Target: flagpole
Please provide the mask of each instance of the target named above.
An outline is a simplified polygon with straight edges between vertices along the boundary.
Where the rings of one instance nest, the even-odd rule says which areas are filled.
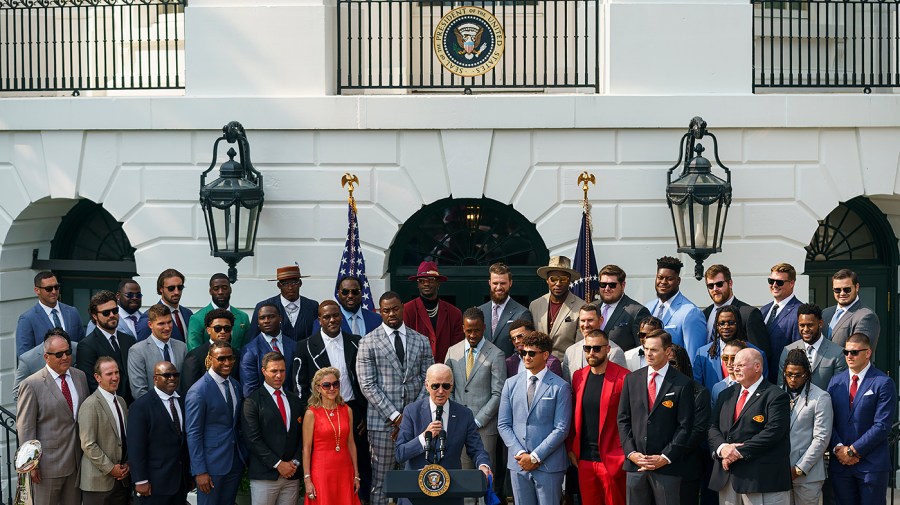
[[[348,190],[348,225],[347,238],[338,270],[338,280],[347,275],[355,277],[359,280],[362,293],[362,306],[370,310],[375,309],[365,269],[365,263],[359,240],[359,230],[356,201],[353,192],[359,184],[359,180],[357,176],[348,172],[341,177],[341,186]],[[338,282],[335,286],[335,296],[340,287]]]
[[[591,260],[594,256],[592,248],[592,229],[591,206],[588,200],[588,192],[591,184],[596,184],[596,179],[594,175],[584,171],[578,176],[577,183],[583,191],[583,200],[582,204],[584,216],[583,222],[584,226],[583,234],[585,238],[583,246],[584,247],[583,262],[581,271],[587,273],[591,273]],[[592,284],[589,279],[584,279],[584,299],[589,302],[593,300]]]

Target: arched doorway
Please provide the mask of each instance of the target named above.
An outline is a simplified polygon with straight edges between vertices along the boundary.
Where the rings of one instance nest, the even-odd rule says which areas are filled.
[[[549,261],[548,250],[534,225],[512,207],[490,199],[460,199],[446,198],[423,207],[405,222],[392,244],[389,265],[391,289],[400,293],[405,301],[418,295],[416,284],[407,280],[408,276],[415,274],[419,263],[426,260],[437,261],[442,274],[450,279],[441,286],[440,296],[444,299],[462,309],[483,303],[489,299],[487,284],[489,264],[502,261],[510,266],[514,281],[511,296],[525,305],[546,292],[546,282],[536,276],[536,269]]]
[[[113,218],[101,205],[88,200],[80,200],[62,219],[51,243],[49,260],[40,260],[35,257],[32,266],[33,270],[53,270],[61,285],[61,299],[77,308],[84,322],[89,321],[88,308],[90,297],[99,290],[106,289],[115,291],[120,280],[137,276],[133,248],[120,223]]]
[[[877,313],[881,325],[878,350],[874,357],[875,365],[892,376],[896,375],[898,345],[896,335],[897,328],[893,307],[896,302],[891,295],[897,285],[898,243],[892,228],[885,215],[867,197],[857,197],[836,207],[819,225],[806,249],[807,253],[805,273],[809,278],[809,300],[823,308],[836,304],[831,289],[831,276],[840,268],[850,268],[859,275],[861,301]]]

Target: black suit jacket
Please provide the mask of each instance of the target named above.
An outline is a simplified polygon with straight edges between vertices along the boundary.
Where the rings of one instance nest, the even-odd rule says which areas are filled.
[[[732,305],[738,308],[744,327],[749,342],[765,353],[767,358],[772,357],[771,346],[768,331],[762,317],[760,310],[753,306],[739,300],[735,296]],[[707,322],[715,305],[708,305],[703,312]]]
[[[127,429],[128,461],[130,465],[132,482],[150,481],[152,495],[185,495],[191,487],[190,465],[184,428],[184,420],[182,415],[182,435],[177,433],[169,413],[169,407],[159,397],[153,388],[137,400],[129,407]],[[184,411],[183,398],[177,398],[183,415]]]
[[[242,411],[242,432],[250,453],[248,469],[248,478],[255,480],[278,480],[280,473],[273,467],[280,461],[302,460],[302,444],[301,407],[300,400],[292,393],[283,391],[283,398],[290,406],[289,430],[286,428],[275,400],[264,386],[257,389],[244,399]],[[297,480],[303,472],[299,469],[290,480]]]
[[[208,370],[205,365],[205,361],[209,351],[210,343],[208,337],[200,346],[188,352],[185,357],[181,371],[179,390],[183,397],[187,392]],[[234,366],[230,377],[240,383],[240,366]],[[234,349],[234,353],[237,359],[236,365],[240,363],[240,354],[238,350]]]
[[[643,305],[623,294],[614,311],[608,316],[608,320],[605,325],[605,332],[610,340],[614,341],[617,344],[625,351],[632,349],[640,345],[639,331],[640,321],[646,317],[650,316],[649,310]]]
[[[688,449],[693,428],[695,406],[693,381],[670,366],[663,378],[652,409],[648,404],[648,367],[642,368],[625,376],[618,412],[618,427],[624,453],[626,457],[631,453],[636,451],[647,455],[656,455],[665,454],[672,463],[654,471],[668,475],[683,476],[685,470],[683,459]],[[635,472],[639,468],[626,458],[624,469],[629,472]]]
[[[305,412],[311,391],[311,382],[315,373],[320,369],[332,366],[327,353],[321,332],[317,332],[307,339],[298,343],[295,351],[294,368],[295,391],[299,393],[302,406]],[[353,412],[354,420],[366,420],[367,401],[360,388],[356,370],[356,363],[360,336],[342,332],[344,355],[346,366],[350,377],[354,395],[354,400],[346,402]]]
[[[302,296],[299,297],[296,303],[300,305],[299,313],[297,317],[296,323],[292,325],[285,308],[282,304],[280,294],[257,303],[250,320],[250,328],[245,335],[245,345],[253,340],[260,332],[258,325],[258,312],[261,305],[268,304],[273,304],[278,308],[282,320],[281,327],[282,334],[298,342],[309,337],[313,332],[313,323],[317,318],[318,306],[318,302]]]
[[[738,493],[761,493],[787,491],[792,489],[790,453],[790,415],[788,395],[775,385],[763,380],[756,391],[747,398],[737,422],[733,421],[734,411],[742,388],[738,386],[727,388],[719,394],[709,432],[709,447],[713,457],[718,460],[717,449],[722,443],[743,443],[738,449],[743,458],[731,465],[728,473],[723,469],[720,461],[714,462],[709,488],[716,491],[723,489],[730,472],[733,489]]]
[[[133,401],[127,367],[127,358],[129,349],[136,342],[133,336],[116,331],[116,339],[120,348],[120,352],[117,356],[112,346],[100,329],[95,329],[78,344],[78,360],[74,366],[85,373],[89,389],[92,393],[97,389],[98,385],[94,375],[94,369],[97,359],[104,356],[113,357],[118,365],[120,374],[120,381],[117,392],[130,405]]]
[[[695,405],[695,413],[693,427],[688,444],[689,448],[685,457],[685,471],[683,477],[687,479],[700,479],[703,475],[704,459],[708,457],[708,432],[711,415],[711,393],[697,381],[692,381]]]

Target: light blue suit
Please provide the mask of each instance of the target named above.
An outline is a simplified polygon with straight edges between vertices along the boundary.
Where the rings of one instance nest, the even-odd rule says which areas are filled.
[[[679,291],[672,299],[669,307],[661,319],[664,324],[664,330],[672,336],[672,342],[685,348],[689,356],[694,357],[701,346],[708,344],[706,320],[699,308]],[[660,299],[656,298],[644,304],[654,317],[660,303]]]
[[[506,380],[502,393],[498,417],[498,432],[508,448],[508,464],[516,504],[523,505],[551,504],[560,502],[563,479],[568,465],[565,442],[572,415],[572,388],[565,380],[548,370],[537,387],[530,409],[527,404],[527,383],[530,372],[526,370]],[[514,456],[522,451],[533,454],[540,460],[540,467],[530,472],[522,471]]]
[[[34,347],[42,346],[46,333],[53,328],[53,323],[39,303],[19,315],[16,331],[16,356],[18,357]],[[58,302],[56,307],[60,312],[61,321],[72,342],[79,342],[85,336],[84,326],[78,312],[74,307]]]

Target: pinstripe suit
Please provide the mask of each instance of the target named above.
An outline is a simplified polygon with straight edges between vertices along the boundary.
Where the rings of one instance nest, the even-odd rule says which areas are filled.
[[[386,472],[395,466],[395,448],[391,436],[392,432],[391,417],[401,413],[405,406],[419,399],[427,397],[424,384],[427,369],[433,362],[430,344],[425,336],[402,325],[397,329],[406,335],[404,364],[401,364],[394,349],[393,329],[381,325],[361,339],[357,356],[357,374],[361,390],[369,403],[367,422],[373,467],[371,501],[372,505],[387,505],[387,500],[383,487]]]

